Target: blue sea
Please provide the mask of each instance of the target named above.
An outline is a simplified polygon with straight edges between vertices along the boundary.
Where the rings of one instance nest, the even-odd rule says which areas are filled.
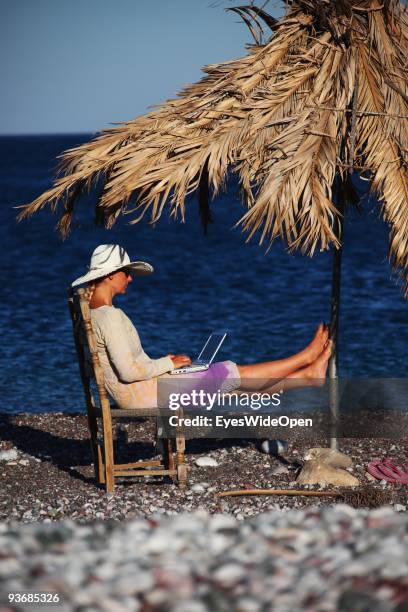
[[[56,218],[48,209],[21,223],[17,223],[15,206],[31,201],[50,186],[58,155],[64,150],[88,140],[90,135],[77,135],[0,138],[1,167],[0,172],[0,238],[2,279],[0,374],[1,412],[83,411],[84,403],[66,301],[66,289],[70,282],[85,271],[92,250],[100,243],[120,243],[134,259],[145,259],[153,264],[156,273],[150,277],[134,280],[127,293],[116,301],[137,325],[146,352],[153,357],[182,352],[195,356],[210,330],[227,330],[229,334],[219,358],[244,363],[281,358],[299,350],[311,339],[317,323],[330,317],[332,252],[318,253],[312,258],[289,254],[278,240],[268,253],[254,241],[247,244],[241,230],[233,227],[244,211],[232,179],[228,193],[212,202],[213,220],[205,237],[200,226],[197,201],[193,196],[188,202],[186,223],[175,222],[166,215],[153,227],[147,222],[129,226],[130,217],[121,217],[112,230],[93,227],[92,197],[81,202],[71,235],[63,242],[55,230]],[[342,278],[340,362],[340,376],[363,378],[406,377],[408,319],[401,281],[392,273],[387,260],[388,229],[381,220],[379,202],[367,198],[361,214],[349,210],[346,217]]]

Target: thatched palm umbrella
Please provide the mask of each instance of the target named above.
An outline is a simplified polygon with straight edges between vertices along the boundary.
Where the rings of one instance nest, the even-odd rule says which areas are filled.
[[[55,210],[60,201],[64,205],[58,228],[67,235],[76,199],[94,184],[103,182],[103,191],[96,203],[96,219],[111,227],[120,213],[134,213],[133,224],[147,214],[153,223],[159,219],[165,207],[169,207],[173,216],[184,220],[186,196],[197,189],[204,225],[210,220],[208,190],[214,194],[224,187],[229,170],[236,173],[247,209],[240,222],[249,239],[259,230],[260,243],[270,244],[280,235],[291,250],[300,249],[311,256],[317,248],[323,250],[334,244],[332,334],[337,341],[343,211],[345,203],[356,201],[350,175],[356,170],[368,179],[381,202],[382,213],[390,228],[390,260],[408,280],[408,62],[408,15],[399,0],[291,0],[284,19],[277,21],[253,5],[235,8],[257,36],[255,24],[266,23],[273,33],[267,43],[255,42],[243,58],[205,68],[206,76],[200,81],[184,89],[176,99],[170,100],[145,115],[106,131],[88,143],[65,152],[61,159],[61,174],[52,187],[24,209],[21,216],[28,216],[48,204]],[[331,361],[331,377],[336,378],[337,349]],[[332,408],[336,407],[336,386],[333,386]]]

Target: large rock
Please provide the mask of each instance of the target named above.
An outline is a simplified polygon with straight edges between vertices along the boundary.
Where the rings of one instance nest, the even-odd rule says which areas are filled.
[[[312,460],[321,462],[336,468],[348,468],[353,466],[353,463],[350,457],[339,451],[334,449],[317,447],[308,450],[304,455],[304,460],[307,461]]]
[[[344,469],[353,466],[352,460],[346,455],[338,451],[327,448],[312,448],[304,454],[305,463],[297,479],[298,484],[312,484],[342,486],[359,486],[359,480]]]

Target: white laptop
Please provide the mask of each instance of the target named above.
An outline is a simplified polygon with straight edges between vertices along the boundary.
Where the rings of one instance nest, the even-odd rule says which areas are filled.
[[[172,370],[169,374],[175,375],[196,372],[206,370],[210,366],[226,337],[227,333],[212,333],[209,337],[199,355],[197,359],[192,362],[192,365],[179,368]]]

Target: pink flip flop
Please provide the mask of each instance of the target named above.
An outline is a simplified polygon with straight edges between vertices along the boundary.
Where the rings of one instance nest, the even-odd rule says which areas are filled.
[[[398,466],[389,459],[386,458],[382,460],[374,460],[368,465],[367,472],[377,479],[386,481],[392,483],[408,484],[408,471],[405,466]]]

